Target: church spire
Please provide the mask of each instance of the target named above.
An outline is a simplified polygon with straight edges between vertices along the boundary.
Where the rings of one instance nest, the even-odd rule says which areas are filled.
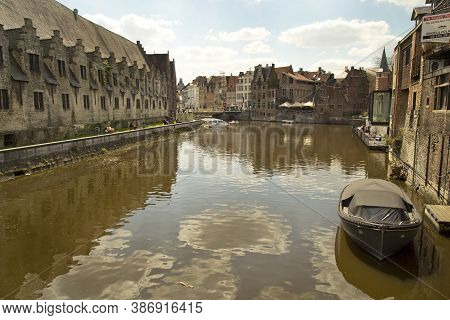
[[[384,47],[383,52],[380,65],[380,69],[383,69],[383,72],[390,72],[390,70],[387,59],[385,48]]]

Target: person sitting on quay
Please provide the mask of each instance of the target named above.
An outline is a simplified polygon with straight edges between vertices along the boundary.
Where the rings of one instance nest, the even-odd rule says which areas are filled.
[[[105,132],[106,134],[110,134],[115,132],[115,130],[111,125],[109,122],[106,127]]]
[[[138,127],[136,121],[132,121],[130,124],[130,130],[136,130]]]

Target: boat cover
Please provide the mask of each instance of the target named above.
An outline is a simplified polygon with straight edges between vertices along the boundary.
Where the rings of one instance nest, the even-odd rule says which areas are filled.
[[[406,213],[413,210],[413,204],[407,195],[397,186],[387,181],[375,179],[358,180],[351,184],[344,189],[341,200],[343,206],[349,206],[349,213],[355,216],[371,222],[391,224],[397,224],[403,222],[410,221],[410,216]]]
[[[364,179],[353,182],[344,189],[341,198],[342,205],[348,207],[356,194],[366,190],[368,192],[362,194],[358,201],[358,206],[364,206],[389,207],[398,208],[400,200],[404,203],[404,207],[407,211],[411,211],[414,207],[412,202],[406,194],[396,185],[387,181],[379,179]],[[391,193],[391,197],[387,195]]]
[[[406,211],[406,207],[403,199],[396,194],[383,191],[376,191],[376,197],[373,196],[374,191],[360,191],[355,194],[349,206],[349,212],[353,215],[361,218],[367,221],[371,222],[391,224],[397,224],[402,222],[411,221]],[[378,196],[383,196],[383,206],[379,206]]]

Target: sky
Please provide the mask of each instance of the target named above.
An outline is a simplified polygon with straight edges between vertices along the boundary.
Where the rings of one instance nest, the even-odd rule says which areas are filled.
[[[340,76],[345,66],[372,67],[377,56],[381,56],[382,48],[386,45],[387,55],[391,55],[396,44],[401,37],[415,25],[410,20],[413,6],[423,6],[426,0],[125,0],[58,0],[71,9],[77,8],[81,15],[135,42],[139,39],[148,53],[169,52],[171,57],[176,61],[177,76],[187,84],[199,75],[236,74],[252,69],[259,64],[292,65],[294,69],[316,70],[319,66]]]

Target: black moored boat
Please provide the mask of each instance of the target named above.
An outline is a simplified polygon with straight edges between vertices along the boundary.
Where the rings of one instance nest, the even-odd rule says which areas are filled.
[[[396,253],[413,240],[421,226],[422,220],[408,196],[396,185],[386,181],[378,179],[366,179],[356,181],[350,184],[343,189],[339,202],[338,213],[341,219],[343,229],[359,246],[380,260],[382,260]]]

